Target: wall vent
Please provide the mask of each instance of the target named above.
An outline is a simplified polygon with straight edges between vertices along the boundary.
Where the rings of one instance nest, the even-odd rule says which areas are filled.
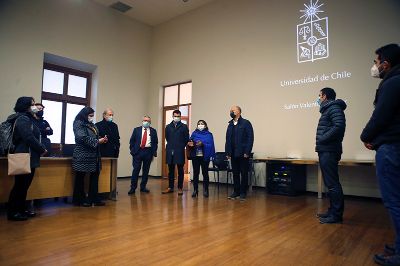
[[[110,5],[110,7],[114,9],[123,13],[124,13],[131,9],[132,7],[126,4],[119,1],[117,2],[116,2]]]

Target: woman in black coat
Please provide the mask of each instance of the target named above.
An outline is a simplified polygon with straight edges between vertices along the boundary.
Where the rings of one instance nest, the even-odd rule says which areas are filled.
[[[106,204],[100,201],[98,194],[98,181],[101,168],[100,144],[107,142],[107,137],[99,138],[98,130],[93,122],[94,116],[94,110],[90,107],[84,107],[78,114],[75,119],[73,125],[73,129],[75,136],[75,140],[76,144],[74,149],[72,161],[72,168],[76,172],[73,196],[73,203],[78,206],[89,207],[93,205],[98,206],[103,206]],[[90,173],[90,180],[88,198],[86,199],[84,188],[84,178],[86,173]]]
[[[16,175],[14,185],[9,196],[7,216],[9,220],[18,221],[22,221],[27,220],[28,217],[32,217],[36,215],[33,211],[28,211],[25,204],[26,200],[27,192],[35,174],[35,169],[40,166],[40,156],[46,154],[47,152],[44,145],[40,143],[40,132],[35,123],[35,118],[33,114],[35,108],[36,108],[34,99],[31,97],[19,97],[14,108],[16,113],[8,117],[8,119],[14,126],[13,139],[14,149],[10,152],[17,153],[30,153],[31,174]]]

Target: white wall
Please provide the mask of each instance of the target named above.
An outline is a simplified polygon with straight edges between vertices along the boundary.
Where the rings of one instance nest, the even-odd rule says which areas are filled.
[[[96,118],[100,120],[105,107],[111,106],[114,110],[116,122],[119,126],[121,137],[121,152],[118,169],[118,176],[129,176],[131,172],[131,158],[128,147],[132,128],[140,123],[142,115],[147,111],[146,102],[149,77],[149,67],[150,45],[152,29],[145,25],[134,21],[114,11],[87,0],[24,0],[17,1],[0,1],[0,86],[1,90],[0,109],[0,120],[4,121],[7,115],[11,113],[16,99],[20,96],[33,96],[39,102],[41,93],[43,58],[45,52],[92,64],[97,66],[94,83],[97,87]]]
[[[230,106],[237,104],[243,108],[243,116],[251,121],[255,130],[254,150],[256,157],[285,157],[289,155],[306,158],[316,158],[315,148],[315,130],[320,115],[317,108],[294,111],[285,111],[283,107],[285,103],[304,101],[314,102],[321,88],[332,85],[339,97],[348,100],[346,135],[344,141],[344,159],[373,159],[374,153],[366,150],[358,138],[372,111],[372,102],[378,81],[371,78],[369,72],[376,48],[389,42],[398,42],[398,16],[400,9],[399,3],[393,0],[381,1],[318,1],[324,4],[322,17],[329,16],[330,58],[312,63],[298,64],[296,56],[296,26],[301,23],[299,10],[304,8],[303,4],[310,1],[218,0],[154,28],[152,51],[149,106],[151,115],[159,120],[153,119],[153,124],[158,124],[161,137],[162,124],[162,85],[188,80],[193,80],[192,129],[198,119],[205,119],[214,135],[218,152],[224,150],[225,135]],[[345,182],[345,192],[375,195],[377,191],[373,167],[365,171],[351,171],[353,181]],[[330,73],[344,70],[351,70],[352,78],[283,88],[279,85],[281,80],[300,78],[312,74]],[[161,158],[152,167],[153,173],[161,173]],[[371,190],[366,192],[359,183],[371,185]],[[316,190],[311,177],[308,190]],[[380,10],[385,10],[384,14],[380,15]]]

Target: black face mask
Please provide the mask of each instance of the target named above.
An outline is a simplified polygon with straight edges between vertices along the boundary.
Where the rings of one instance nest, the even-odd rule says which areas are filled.
[[[230,116],[233,120],[235,117],[235,115],[233,111],[230,112]]]
[[[39,111],[35,114],[38,115],[36,116],[43,117],[43,110]]]

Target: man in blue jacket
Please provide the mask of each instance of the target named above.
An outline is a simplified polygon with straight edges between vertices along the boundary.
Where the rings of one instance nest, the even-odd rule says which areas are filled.
[[[148,116],[143,116],[142,126],[135,128],[130,139],[130,152],[133,158],[133,168],[131,180],[131,188],[128,193],[128,195],[134,194],[137,187],[139,173],[143,164],[142,173],[142,178],[140,186],[140,191],[145,193],[149,193],[151,191],[146,187],[148,179],[148,175],[150,167],[153,157],[157,157],[158,139],[156,130],[150,126],[151,122],[151,118]]]
[[[375,108],[370,119],[361,134],[361,139],[367,149],[376,150],[376,171],[383,202],[385,206],[388,210],[393,222],[396,236],[395,245],[385,245],[385,255],[377,254],[374,258],[375,262],[381,265],[400,265],[400,48],[398,44],[390,44],[377,49],[375,52],[377,56],[371,69],[371,76],[382,79],[377,89],[374,104]]]
[[[173,121],[165,127],[165,136],[167,144],[166,147],[166,162],[168,165],[169,171],[168,175],[169,179],[169,186],[166,190],[162,192],[163,194],[170,193],[174,191],[175,165],[177,166],[178,174],[178,195],[182,195],[183,193],[184,166],[185,162],[185,148],[189,140],[189,131],[187,126],[181,122],[181,112],[178,110],[173,110]]]
[[[344,206],[344,199],[342,187],[340,183],[338,171],[338,164],[341,158],[342,150],[342,142],[345,134],[346,122],[344,111],[347,106],[343,100],[339,99],[336,100],[336,92],[331,88],[323,88],[320,92],[318,102],[320,105],[320,110],[321,116],[317,127],[316,138],[316,146],[315,150],[318,154],[319,160],[319,164],[322,174],[324,182],[328,189],[328,195],[330,202],[330,206],[327,212],[316,214],[321,224],[330,223],[341,223],[343,218]]]
[[[231,159],[231,161],[234,183],[234,192],[227,198],[233,200],[240,197],[240,200],[244,201],[246,197],[248,185],[249,159],[251,154],[254,141],[254,134],[252,124],[247,120],[241,117],[241,108],[238,106],[232,106],[230,110],[230,116],[233,120],[230,120],[227,128],[226,137],[225,149],[228,159]]]

